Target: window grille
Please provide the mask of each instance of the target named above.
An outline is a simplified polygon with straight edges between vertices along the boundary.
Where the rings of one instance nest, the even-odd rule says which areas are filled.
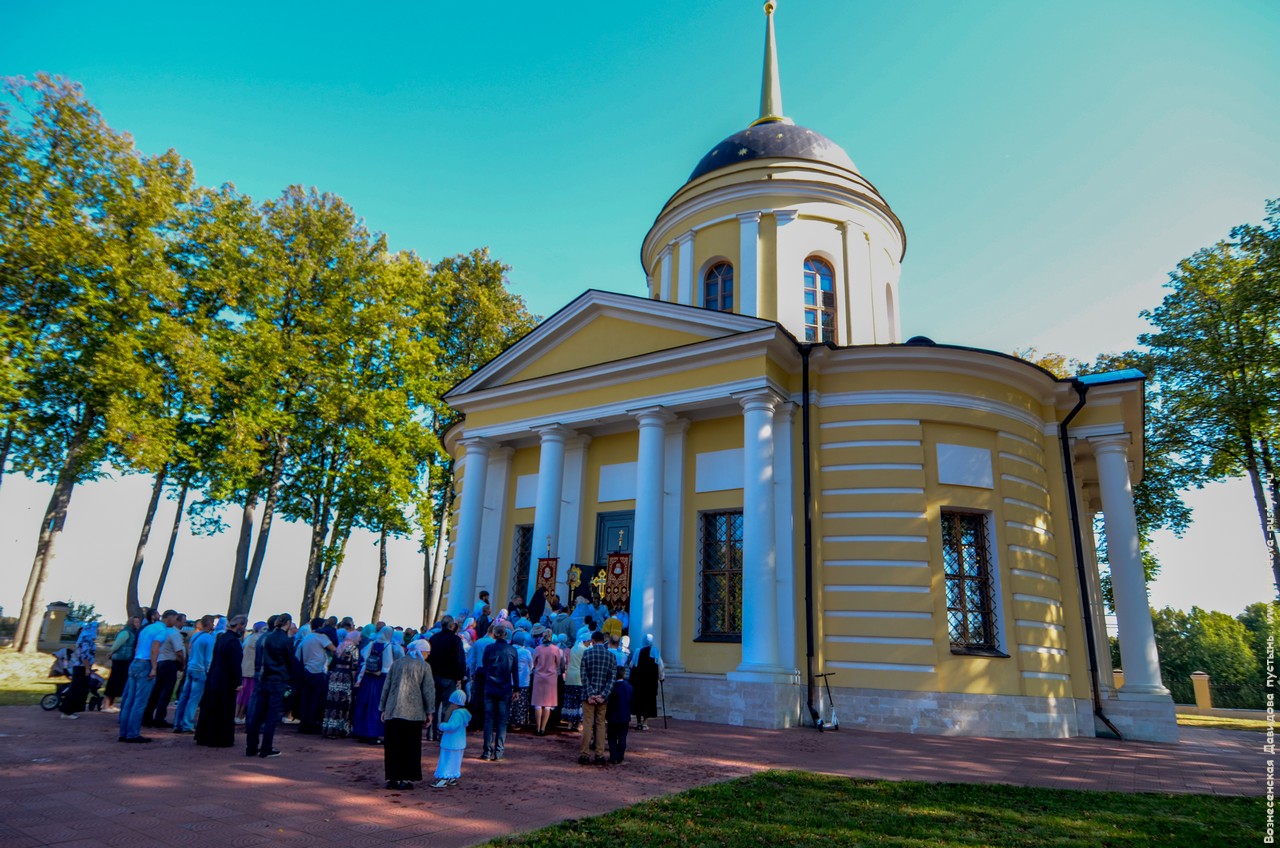
[[[741,641],[742,627],[742,558],[743,520],[742,511],[703,512],[699,517],[699,639],[711,641]]]
[[[944,569],[950,639],[953,648],[998,651],[990,556],[984,516],[980,514],[943,511],[941,515]]]

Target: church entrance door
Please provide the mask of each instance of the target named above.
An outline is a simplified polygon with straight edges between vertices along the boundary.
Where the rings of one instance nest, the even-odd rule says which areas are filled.
[[[632,550],[634,526],[634,511],[626,511],[603,512],[597,514],[594,557],[591,565],[582,567],[582,581],[574,593],[575,598],[581,596],[590,598],[593,603],[599,603],[600,593],[593,582],[606,569],[609,555],[617,553],[630,554]]]

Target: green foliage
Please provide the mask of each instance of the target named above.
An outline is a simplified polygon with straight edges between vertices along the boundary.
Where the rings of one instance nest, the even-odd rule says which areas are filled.
[[[1146,359],[1160,386],[1159,426],[1164,432],[1170,460],[1184,483],[1197,486],[1230,477],[1247,476],[1252,482],[1260,523],[1271,552],[1273,578],[1280,589],[1280,554],[1277,520],[1280,516],[1280,483],[1275,476],[1280,467],[1280,200],[1268,201],[1266,226],[1244,225],[1233,230],[1230,239],[1202,249],[1178,264],[1167,285],[1168,293],[1158,308],[1141,313],[1156,329],[1138,339],[1150,350]]]
[[[70,608],[67,617],[69,620],[87,623],[102,620],[102,616],[96,611],[96,606],[92,603],[77,602],[69,598],[67,603]]]
[[[1246,684],[1256,682],[1260,664],[1250,645],[1250,635],[1244,624],[1227,614],[1193,607],[1189,613],[1167,607],[1153,612],[1153,623],[1164,685],[1170,690],[1176,703],[1194,704],[1195,700],[1190,679],[1191,674],[1198,671],[1206,672],[1214,684]]]
[[[617,848],[623,846],[732,848],[765,846],[872,845],[917,846],[1072,847],[1174,845],[1243,845],[1256,837],[1257,800],[1209,796],[1070,791],[999,785],[872,781],[801,772],[768,771],[737,780],[720,783],[641,803],[603,816],[567,821],[527,834],[496,839],[488,845],[530,848]]]

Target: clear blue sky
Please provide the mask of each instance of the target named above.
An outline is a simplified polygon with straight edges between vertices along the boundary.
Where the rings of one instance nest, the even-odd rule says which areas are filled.
[[[485,245],[512,266],[511,283],[537,313],[549,314],[588,287],[643,293],[639,242],[661,206],[710,146],[750,122],[758,106],[763,16],[756,0],[667,3],[303,4],[57,3],[5,0],[0,15],[0,75],[53,72],[81,82],[112,126],[131,132],[144,152],[174,148],[193,162],[202,184],[229,182],[260,200],[298,182],[341,195],[393,245],[435,258]],[[1265,198],[1280,196],[1280,4],[1273,2],[871,2],[867,0],[780,0],[777,22],[785,112],[841,144],[902,218],[909,238],[901,288],[904,333],[1006,351],[1029,345],[1083,357],[1130,347],[1143,327],[1136,313],[1158,303],[1165,276],[1177,261],[1243,222],[1260,220]],[[1201,520],[1186,543],[1160,542],[1167,572],[1152,588],[1156,604],[1215,606],[1231,613],[1268,593],[1269,578],[1247,490],[1218,487],[1198,494]],[[147,484],[132,480],[77,492],[46,600],[73,593],[117,616]],[[46,493],[13,477],[0,488],[0,606],[16,609]],[[169,600],[194,612],[225,599],[233,541],[183,540]],[[296,606],[301,590],[300,555],[283,532],[271,545],[280,578],[261,588],[255,614]],[[353,541],[334,610],[363,617],[371,604],[374,555],[365,541]],[[413,623],[421,573],[411,544],[393,559],[390,614]],[[1206,555],[1239,568],[1207,595],[1199,576]]]

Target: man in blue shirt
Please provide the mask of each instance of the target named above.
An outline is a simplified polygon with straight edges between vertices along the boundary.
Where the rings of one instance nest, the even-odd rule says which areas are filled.
[[[171,609],[165,611],[161,619],[146,626],[139,632],[134,657],[129,668],[127,683],[123,694],[118,718],[120,742],[145,743],[153,740],[141,735],[142,716],[155,682],[161,645],[178,618],[178,613]]]
[[[302,683],[298,711],[295,715],[300,721],[299,732],[305,734],[320,734],[322,727],[327,689],[327,670],[329,658],[334,651],[334,644],[324,629],[325,620],[318,617],[311,621],[312,631],[304,637],[297,647],[296,656],[303,668]]]
[[[216,617],[212,615],[204,615],[197,623],[196,628],[197,632],[193,634],[188,646],[189,655],[180,695],[174,718],[174,734],[193,733],[195,728],[196,714],[204,690],[216,635],[214,631]]]
[[[482,759],[504,760],[505,740],[510,706],[514,692],[519,688],[519,653],[507,642],[508,630],[500,626],[493,630],[495,641],[484,649],[481,672],[484,680],[484,695],[485,709]]]

